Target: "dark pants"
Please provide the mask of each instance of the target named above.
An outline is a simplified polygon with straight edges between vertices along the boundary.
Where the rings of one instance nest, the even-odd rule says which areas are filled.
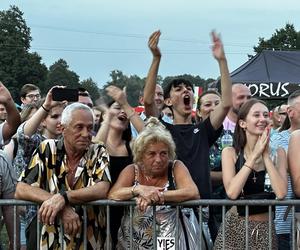
[[[289,250],[291,249],[290,234],[277,234],[278,244],[278,250]]]

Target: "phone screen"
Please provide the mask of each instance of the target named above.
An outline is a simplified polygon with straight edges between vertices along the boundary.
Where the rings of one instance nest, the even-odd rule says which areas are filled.
[[[52,91],[52,99],[55,101],[63,101],[74,102],[78,101],[78,89],[64,88],[53,88]]]

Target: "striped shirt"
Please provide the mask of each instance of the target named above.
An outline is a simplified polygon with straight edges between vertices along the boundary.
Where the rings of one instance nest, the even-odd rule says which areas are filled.
[[[289,213],[286,220],[284,220],[284,216],[288,207],[289,206],[276,206],[275,217],[275,221],[274,219],[276,231],[277,234],[291,234],[292,216],[291,210]],[[271,136],[270,141],[270,146],[272,154],[274,154],[279,147],[282,147],[285,151],[287,154],[290,136],[290,132],[287,130],[281,132],[275,133]],[[292,188],[291,178],[288,172],[287,176],[288,180],[288,191],[286,196],[285,199],[290,199],[294,198],[294,194]]]

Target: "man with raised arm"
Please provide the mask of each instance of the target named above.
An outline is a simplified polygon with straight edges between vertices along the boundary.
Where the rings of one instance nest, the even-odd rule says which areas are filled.
[[[198,188],[202,198],[210,198],[211,188],[210,179],[209,156],[209,149],[219,136],[222,130],[222,124],[225,117],[232,104],[232,100],[231,81],[222,42],[218,35],[212,31],[212,39],[213,43],[212,50],[213,54],[219,65],[221,76],[221,92],[222,94],[220,103],[205,121],[196,125],[192,123],[192,111],[194,100],[194,91],[191,83],[183,79],[176,79],[170,82],[164,91],[166,105],[172,108],[174,115],[173,125],[163,122],[167,129],[171,132],[176,144],[176,156],[185,163],[189,170]],[[154,115],[158,116],[158,112],[153,112],[154,103],[153,100],[155,85],[155,81],[146,81],[144,98],[153,102],[144,107],[149,115]],[[153,60],[153,64],[152,75],[147,77],[151,79],[156,79],[159,65],[159,61]],[[158,31],[153,37],[154,50],[157,46],[160,33]]]

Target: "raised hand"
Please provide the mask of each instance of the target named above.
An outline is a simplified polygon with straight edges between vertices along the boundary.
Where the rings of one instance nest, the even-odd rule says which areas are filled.
[[[61,103],[62,102],[54,101],[53,102],[52,94],[52,90],[55,88],[65,88],[65,86],[53,86],[48,92],[45,98],[44,104],[43,104],[45,108],[49,110],[57,105]],[[68,103],[64,101],[66,105]]]
[[[127,98],[126,94],[124,90],[122,90],[116,86],[112,85],[111,85],[106,88],[107,94],[122,106],[123,105],[127,103]]]
[[[213,56],[214,56],[216,60],[221,61],[219,60],[224,60],[226,59],[224,50],[222,41],[221,40],[220,35],[218,34],[214,31],[212,31],[211,34],[213,44],[212,47]]]
[[[8,102],[12,101],[12,97],[9,91],[8,90],[0,80],[0,103],[5,105],[6,107],[7,102]]]
[[[159,39],[161,34],[160,30],[153,32],[149,38],[148,42],[148,46],[150,50],[152,53],[153,57],[161,57],[161,53],[159,47],[158,48]]]
[[[268,147],[270,134],[269,136],[269,129],[270,128],[266,127],[263,133],[259,137],[255,145],[253,152],[253,156],[255,160],[259,158],[261,156],[267,152],[268,154]]]

